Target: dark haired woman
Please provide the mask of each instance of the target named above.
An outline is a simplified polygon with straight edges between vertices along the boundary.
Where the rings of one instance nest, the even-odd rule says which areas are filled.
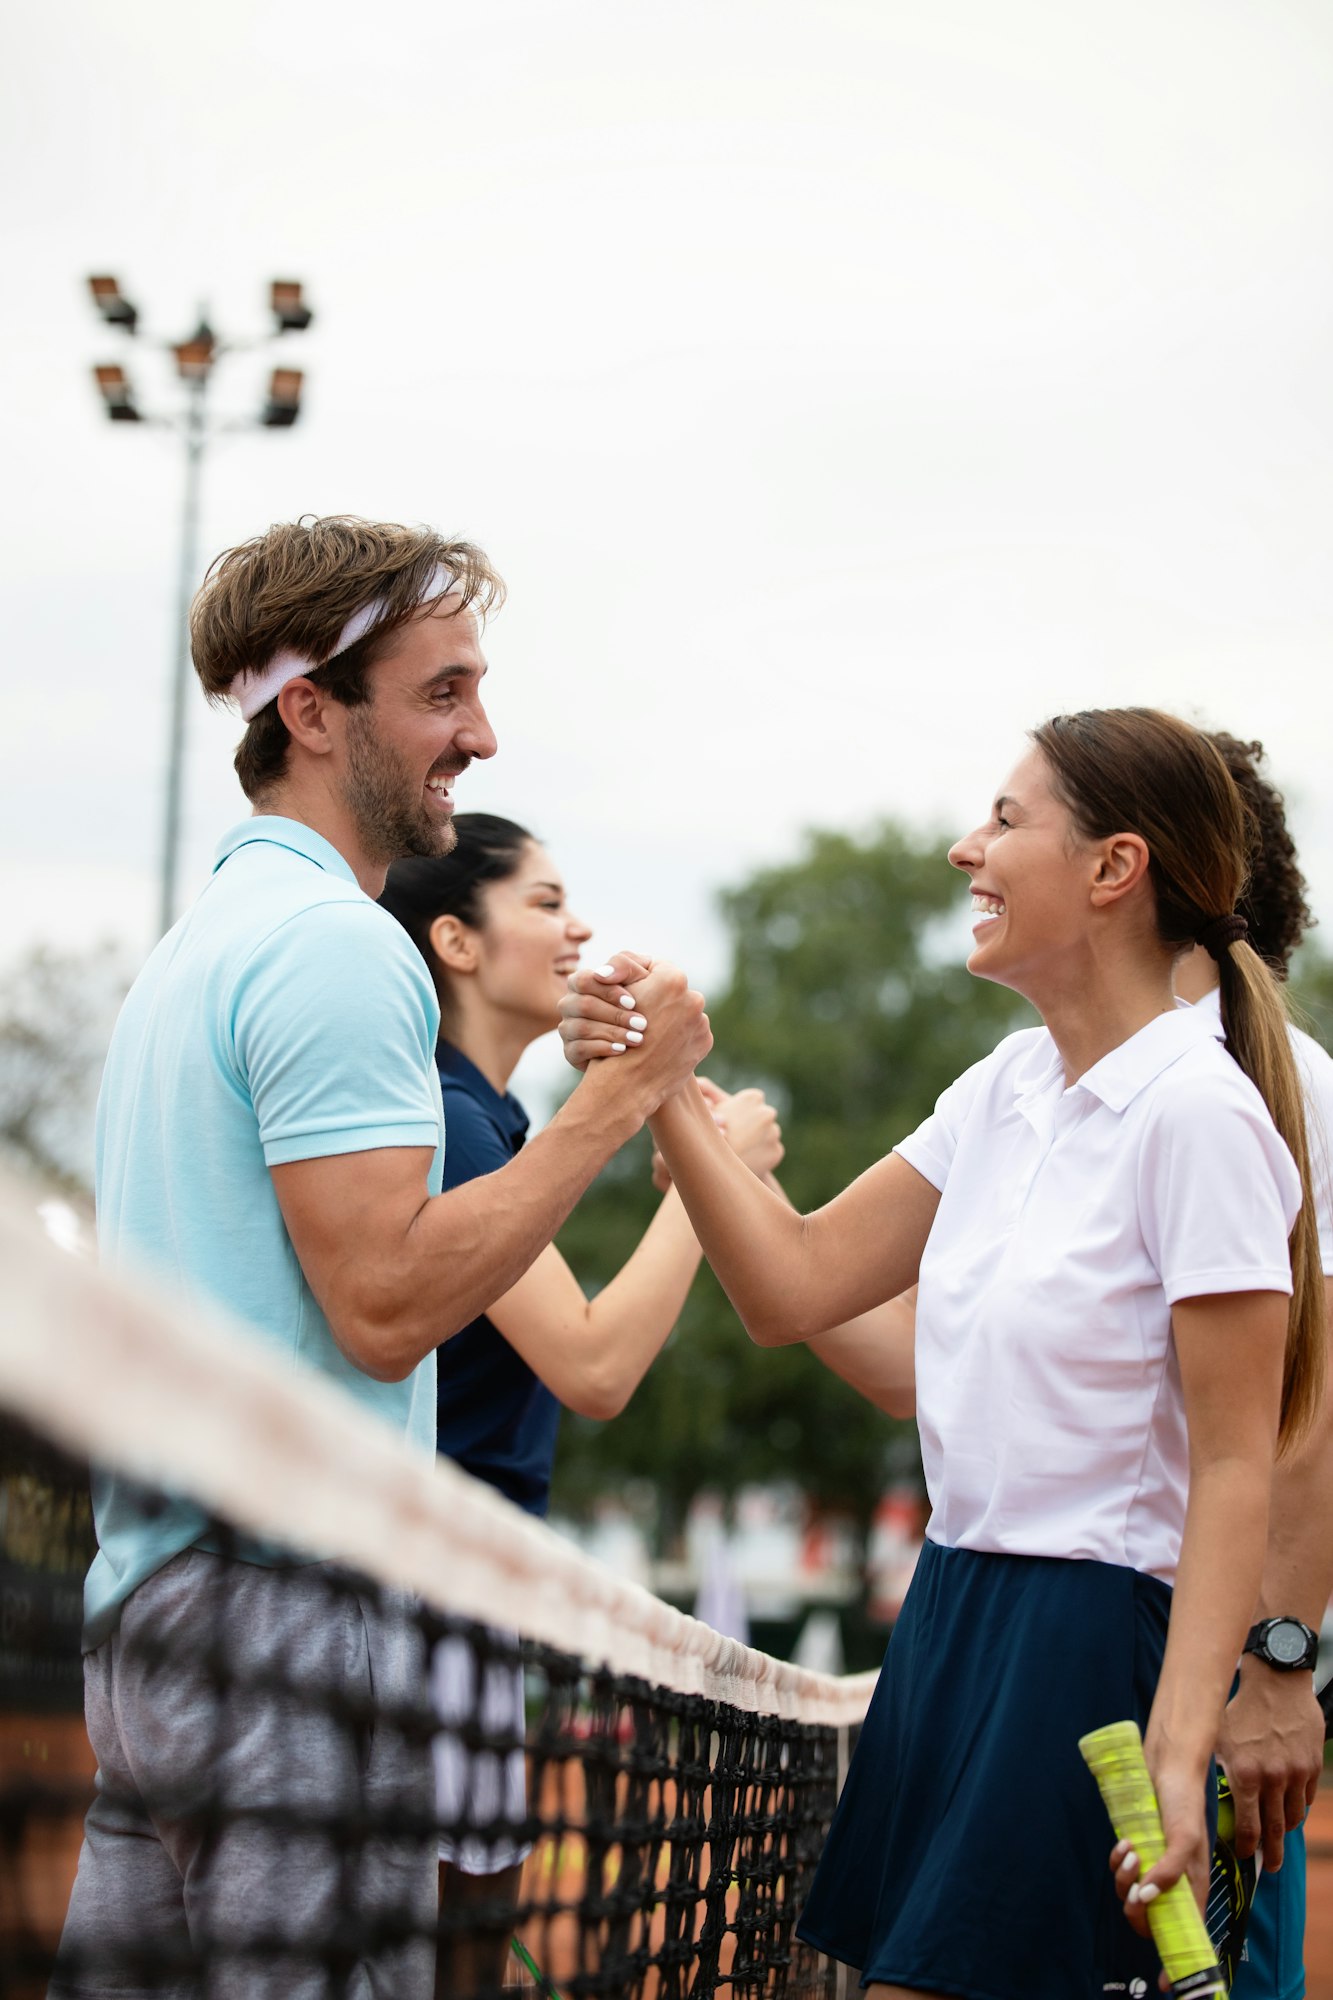
[[[455,1187],[505,1166],[523,1144],[528,1118],[507,1085],[525,1049],[557,1027],[559,1003],[591,930],[568,906],[562,878],[551,856],[524,828],[507,819],[471,812],[456,816],[457,845],[447,857],[402,859],[391,866],[380,902],[406,927],[430,969],[441,1004],[441,1036],[437,1053],[446,1117],[445,1188]],[[511,1291],[437,1350],[438,1449],[534,1515],[546,1513],[561,1406],[604,1420],[619,1413],[668,1338],[699,1265],[701,1250],[680,1198],[668,1191],[636,1250],[590,1302],[555,1244],[549,1245]],[[461,1804],[478,1828],[525,1819],[522,1752],[466,1758],[447,1735],[437,1740],[437,1791],[442,1821],[455,1822]],[[515,1901],[524,1849],[513,1839],[479,1831],[442,1844],[441,1893],[448,1907],[466,1901],[500,1911]],[[445,1720],[465,1715],[479,1694],[483,1727],[500,1734],[521,1715],[521,1692],[510,1669],[490,1663],[474,1691],[475,1660],[463,1641],[447,1641],[436,1656],[436,1701]],[[781,1161],[782,1147],[776,1116],[757,1089],[715,1099],[713,1109],[734,1156],[761,1174]],[[448,1929],[442,1933],[438,1990],[463,1992],[499,1982],[508,1936],[450,1948]],[[625,1049],[641,1041],[649,1023],[632,1012],[622,1037]]]
[[[1151,1986],[1156,1955],[1123,1924],[1106,1864],[1106,1818],[1075,1746],[1083,1731],[1127,1715],[1139,1719],[1167,1830],[1167,1853],[1135,1888],[1138,1907],[1187,1868],[1200,1891],[1207,1873],[1211,1751],[1258,1592],[1275,1447],[1304,1433],[1322,1402],[1323,1302],[1301,1097],[1279,988],[1234,915],[1246,868],[1246,813],[1220,754],[1197,730],[1151,710],[1063,716],[1041,728],[982,824],[949,857],[972,880],[975,942],[969,969],[1028,996],[1046,1025],[1014,1035],[948,1089],[925,1125],[824,1210],[802,1219],[730,1163],[693,1088],[666,1101],[653,1132],[710,1258],[753,1337],[767,1345],[804,1339],[918,1283],[917,1412],[934,1515],[800,1929],[812,1944],[858,1967],[872,1995],[955,1994],[974,2000],[1055,2000]],[[605,1054],[621,1013],[580,976],[562,1028],[574,1062]],[[1173,964],[1197,940],[1219,960],[1223,1022],[1174,1002]]]
[[[1218,1750],[1237,1804],[1237,1847],[1246,1855],[1262,1843],[1263,1869],[1251,1912],[1245,1958],[1232,1983],[1233,2000],[1299,2000],[1305,1991],[1303,1952],[1306,1900],[1304,1821],[1323,1769],[1324,1725],[1310,1670],[1314,1637],[1333,1588],[1333,1374],[1322,1417],[1305,1450],[1281,1461],[1275,1474],[1267,1551],[1256,1619],[1263,1629],[1241,1663],[1238,1690],[1225,1712]],[[1218,731],[1213,736],[1256,827],[1247,885],[1237,908],[1248,924],[1249,942],[1284,982],[1293,954],[1313,919],[1281,795],[1263,773],[1264,747]],[[1333,1058],[1294,1025],[1290,1032],[1304,1087],[1326,1300],[1333,1291],[1333,1201],[1329,1149],[1333,1128]],[[1175,978],[1176,993],[1217,1016],[1221,1003],[1219,968],[1207,952],[1196,947],[1178,962]]]

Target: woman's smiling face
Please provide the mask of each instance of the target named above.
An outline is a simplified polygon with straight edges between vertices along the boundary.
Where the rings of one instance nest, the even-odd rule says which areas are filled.
[[[513,874],[483,889],[483,925],[475,935],[477,954],[474,992],[491,1008],[531,1024],[540,1033],[558,1026],[558,1007],[591,930],[567,905],[563,881],[547,851],[534,841],[526,842]]]
[[[1091,908],[1088,894],[1097,864],[1090,845],[1078,834],[1068,809],[1052,792],[1048,767],[1040,752],[1033,747],[1005,778],[988,821],[955,843],[949,853],[950,862],[972,878],[975,945],[967,961],[969,971],[1032,997],[1044,974],[1087,937]]]

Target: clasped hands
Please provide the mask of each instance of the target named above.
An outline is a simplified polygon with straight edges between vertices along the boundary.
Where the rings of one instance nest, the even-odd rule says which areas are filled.
[[[567,1061],[582,1071],[595,1062],[615,1058],[626,1064],[634,1082],[644,1088],[648,1116],[685,1083],[713,1046],[703,996],[690,988],[684,974],[675,965],[623,951],[603,966],[574,973],[562,1003],[560,1031]],[[759,1175],[773,1171],[784,1155],[777,1114],[757,1088],[728,1095],[706,1079],[697,1079],[715,1121],[737,1155]],[[654,1156],[654,1182],[664,1190],[671,1180],[659,1154]]]

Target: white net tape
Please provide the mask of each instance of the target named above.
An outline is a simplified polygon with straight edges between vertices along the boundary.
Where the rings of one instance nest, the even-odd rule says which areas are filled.
[[[862,1720],[876,1677],[818,1675],[741,1645],[629,1583],[448,1462],[412,1449],[329,1380],[279,1361],[248,1328],[149,1284],[111,1275],[53,1245],[36,1214],[36,1198],[11,1179],[0,1177],[0,1404],[69,1451],[190,1498],[241,1530],[319,1554],[418,1595],[436,1609],[506,1627],[621,1674],[749,1711],[842,1727]]]

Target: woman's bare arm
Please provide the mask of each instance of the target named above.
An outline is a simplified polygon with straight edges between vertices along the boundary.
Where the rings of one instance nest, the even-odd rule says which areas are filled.
[[[669,1189],[638,1246],[613,1278],[589,1301],[559,1249],[550,1245],[511,1290],[489,1309],[488,1317],[565,1406],[600,1420],[619,1414],[666,1341],[679,1316],[700,1261],[701,1249],[678,1193]],[[752,1175],[769,1172],[782,1158],[781,1132],[774,1112],[757,1089],[727,1099],[726,1145]]]
[[[1162,1810],[1168,1850],[1146,1877],[1163,1888],[1187,1871],[1201,1902],[1210,1863],[1203,1802],[1205,1776],[1233,1675],[1257,1601],[1266,1543],[1289,1300],[1278,1292],[1246,1292],[1179,1300],[1171,1312],[1189,1433],[1189,1496],[1164,1661],[1145,1738],[1145,1753]],[[1146,1928],[1141,1904],[1130,1903],[1137,1928]]]
[[[760,1345],[779,1345],[809,1339],[901,1294],[916,1282],[921,1255],[938,1205],[939,1192],[896,1154],[879,1161],[830,1204],[806,1218],[797,1214],[780,1194],[760,1182],[730,1152],[693,1081],[661,1105],[649,1124],[704,1251],[749,1333]]]
[[[915,1359],[916,1286],[905,1293],[829,1331],[812,1337],[807,1344],[811,1353],[868,1401],[893,1418],[906,1419],[916,1415]]]

